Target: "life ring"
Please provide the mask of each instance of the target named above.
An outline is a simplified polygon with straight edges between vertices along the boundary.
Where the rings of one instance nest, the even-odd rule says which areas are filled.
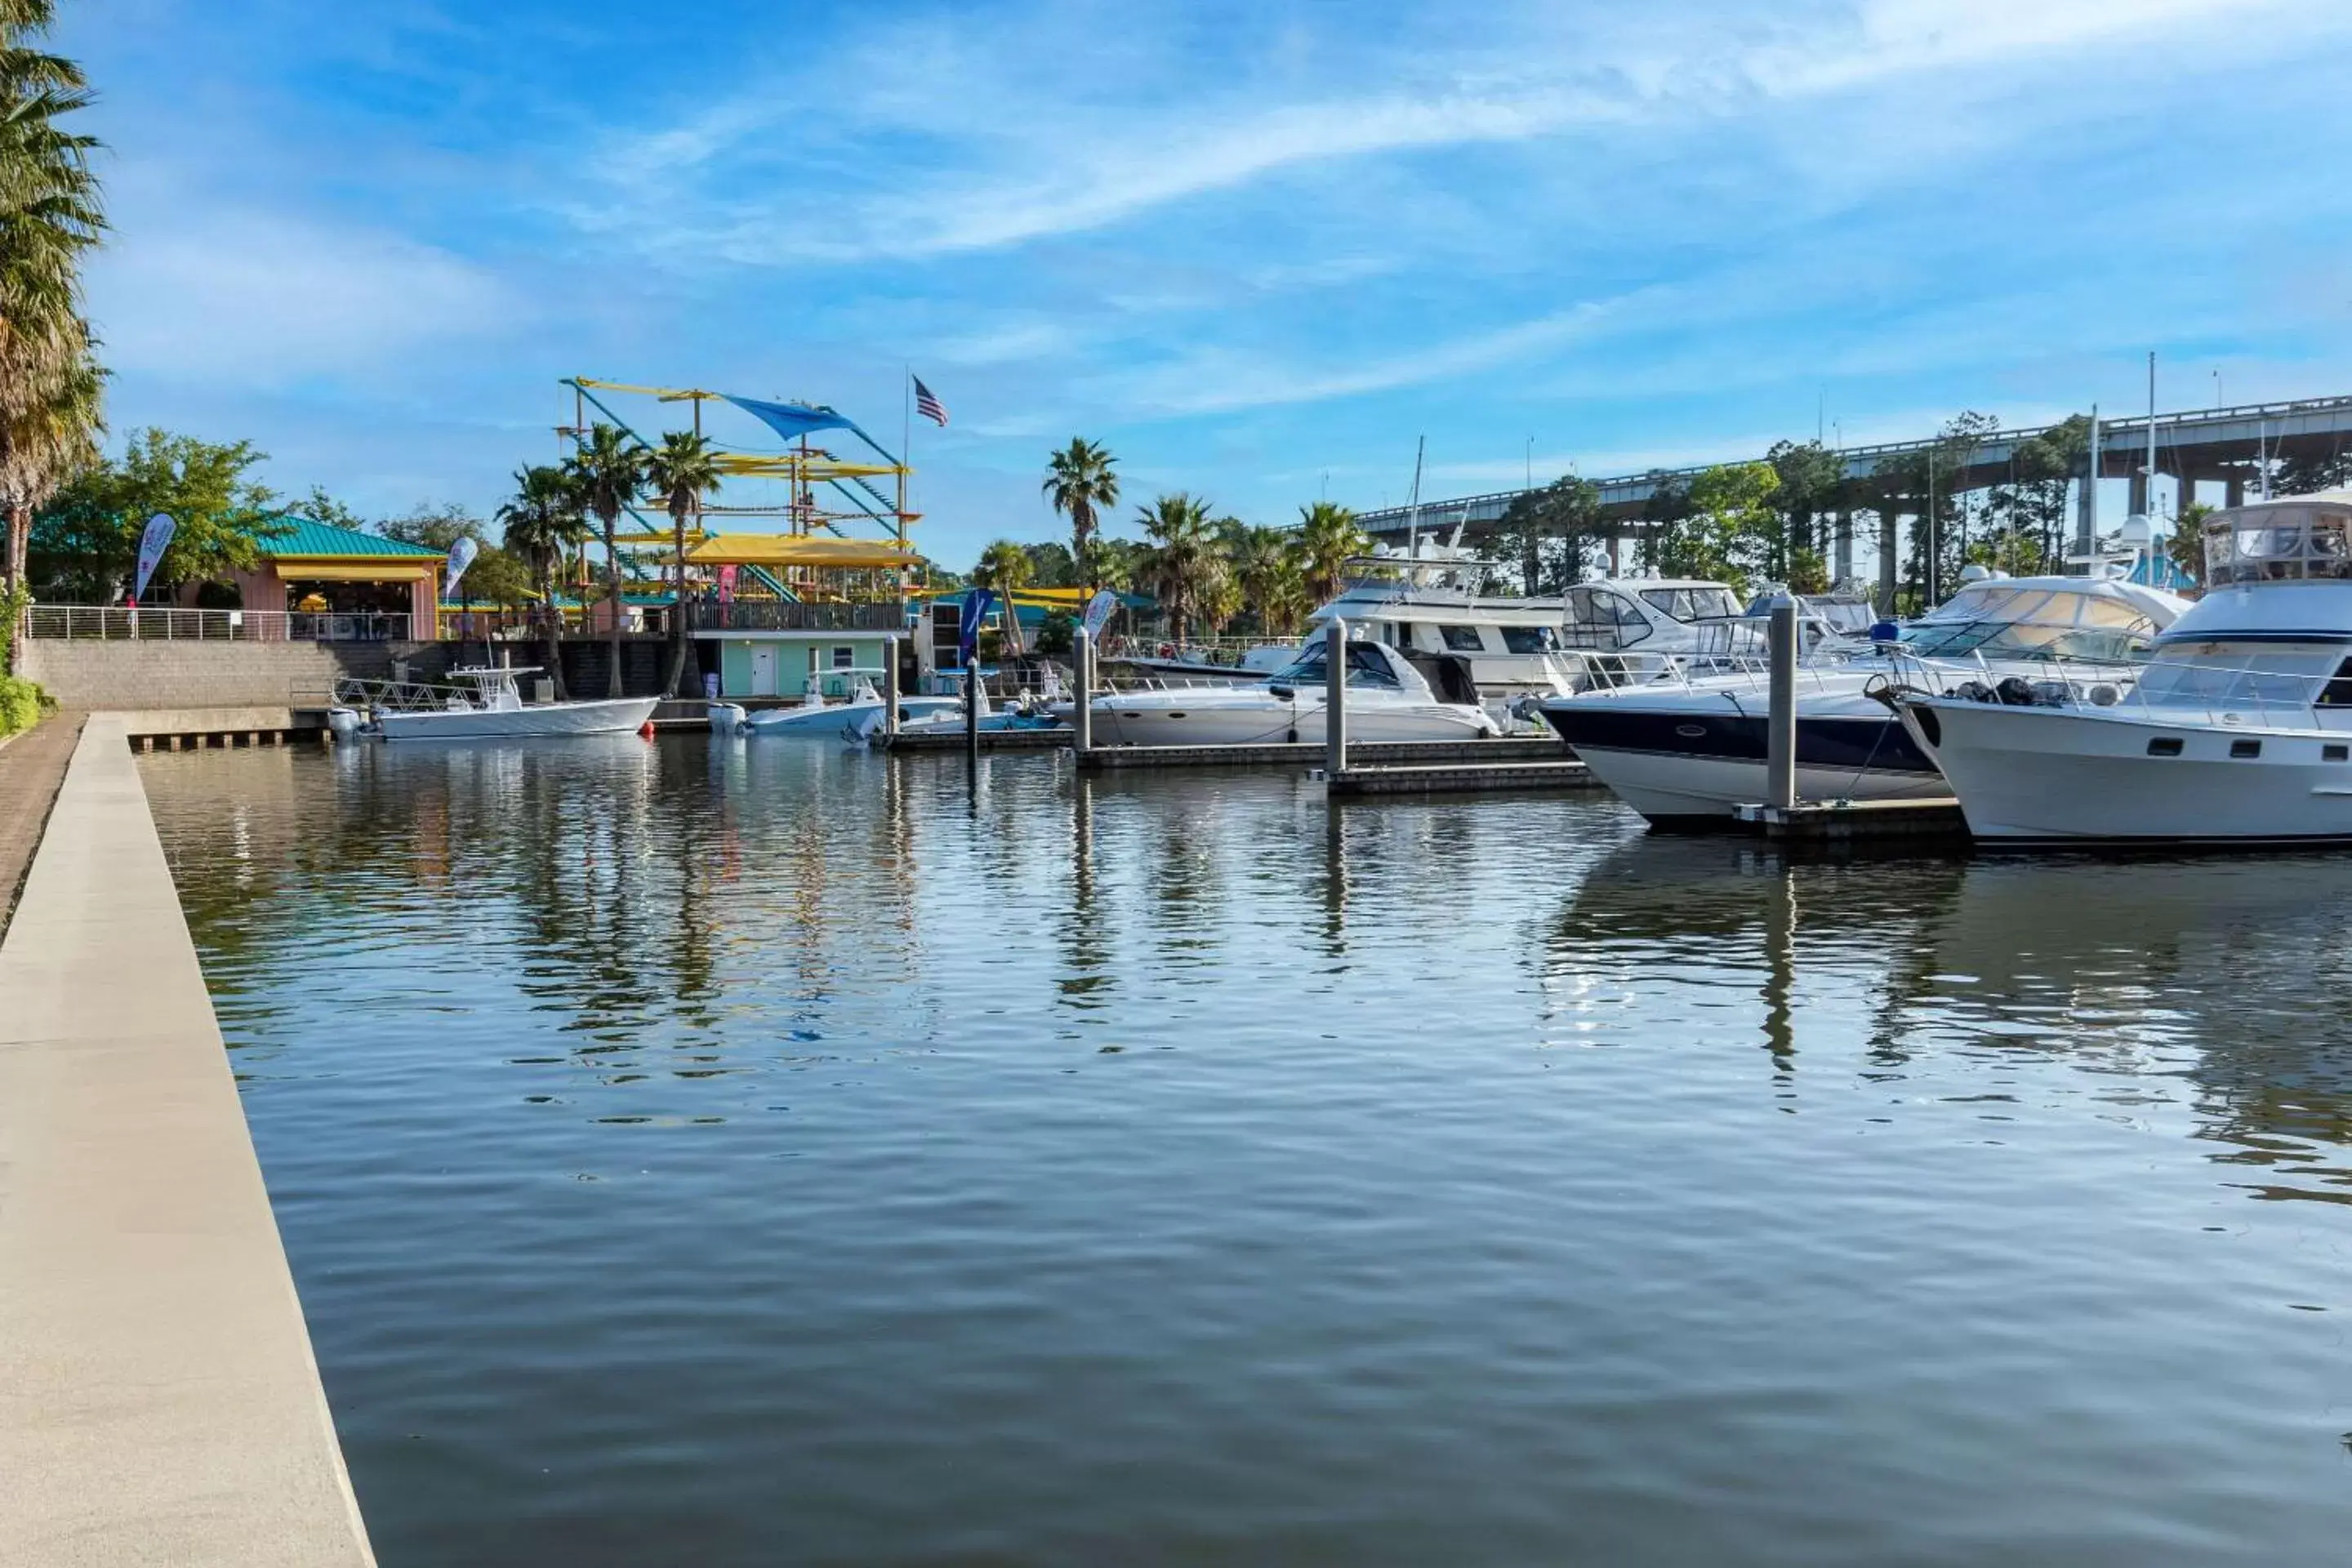
[[[1158,646],[1157,656],[1164,659],[1174,658],[1176,650],[1171,643],[1163,642]]]

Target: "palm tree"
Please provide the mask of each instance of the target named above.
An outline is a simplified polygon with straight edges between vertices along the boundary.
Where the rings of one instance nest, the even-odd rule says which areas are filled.
[[[1160,496],[1151,507],[1141,510],[1138,520],[1151,542],[1143,563],[1143,574],[1151,583],[1169,621],[1173,640],[1181,646],[1192,614],[1213,605],[1225,580],[1225,564],[1206,502],[1182,491]]]
[[[624,605],[616,532],[619,513],[635,500],[644,485],[647,453],[640,444],[614,426],[596,421],[564,464],[586,507],[601,521],[606,559],[609,672],[608,696],[623,696],[621,646]]]
[[[1243,525],[1227,539],[1227,552],[1232,572],[1246,606],[1255,614],[1262,629],[1271,635],[1280,631],[1276,606],[1286,582],[1296,582],[1299,575],[1291,540],[1283,530]]]
[[[514,472],[515,493],[496,513],[503,527],[504,548],[524,559],[531,573],[541,601],[536,612],[541,618],[543,656],[559,697],[566,694],[561,658],[562,615],[558,601],[558,570],[568,548],[584,531],[571,478],[561,466],[530,466]]]
[[[102,237],[105,224],[89,157],[100,143],[60,122],[91,100],[77,64],[27,46],[29,37],[47,30],[54,17],[53,0],[0,0],[0,510],[5,513],[0,589],[12,594],[24,581],[31,514],[65,478],[94,456],[103,384],[88,324],[81,315],[80,258]]]
[[[1336,503],[1321,501],[1302,508],[1299,543],[1307,594],[1319,605],[1335,598],[1345,582],[1348,562],[1370,552],[1370,542],[1357,522],[1354,510]]]
[[[1120,492],[1115,457],[1106,447],[1082,438],[1074,438],[1067,447],[1049,454],[1048,472],[1041,489],[1055,510],[1069,517],[1072,529],[1072,555],[1082,585],[1091,591],[1102,585],[1102,567],[1095,541],[1099,511],[1116,505]]]
[[[1001,539],[992,542],[983,550],[971,574],[971,581],[977,586],[992,589],[1006,594],[1028,584],[1034,574],[1034,561],[1020,545],[1009,540]]]
[[[670,621],[672,651],[667,690],[678,697],[687,658],[685,573],[687,519],[700,512],[704,495],[720,486],[715,451],[699,433],[670,432],[663,436],[661,447],[652,453],[646,464],[646,487],[661,498],[674,525],[674,599]]]

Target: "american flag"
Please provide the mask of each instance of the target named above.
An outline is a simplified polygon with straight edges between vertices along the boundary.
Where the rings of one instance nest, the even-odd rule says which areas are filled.
[[[948,426],[949,416],[944,406],[931,391],[917,377],[912,377],[915,411],[941,427]]]

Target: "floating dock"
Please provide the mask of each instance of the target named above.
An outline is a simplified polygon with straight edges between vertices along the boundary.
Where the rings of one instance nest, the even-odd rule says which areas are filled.
[[[1542,761],[1469,762],[1347,767],[1335,775],[1318,768],[1312,772],[1333,795],[1395,795],[1522,791],[1591,790],[1605,788],[1583,763],[1556,754]],[[1349,748],[1351,760],[1361,748]]]
[[[903,730],[894,735],[877,734],[872,738],[875,745],[887,751],[908,753],[962,752],[967,749],[968,736],[962,728],[955,727],[943,731],[928,726],[919,731]],[[1045,751],[1067,749],[1073,742],[1070,729],[1058,728],[982,731],[978,737],[982,751]]]
[[[1187,767],[1290,767],[1305,770],[1323,766],[1328,752],[1322,742],[1267,742],[1241,745],[1122,746],[1092,748],[1078,755],[1078,766],[1090,770],[1150,769]],[[1358,765],[1410,764],[1455,768],[1508,763],[1560,763],[1571,760],[1558,738],[1546,738],[1353,743],[1346,747],[1347,773],[1360,772]]]

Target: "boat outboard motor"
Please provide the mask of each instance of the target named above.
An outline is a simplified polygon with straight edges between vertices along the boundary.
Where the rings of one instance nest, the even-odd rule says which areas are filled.
[[[337,742],[346,742],[354,738],[361,731],[362,721],[358,711],[346,706],[339,705],[329,709],[326,717],[327,728]]]
[[[712,732],[722,734],[735,734],[744,730],[748,724],[748,710],[740,705],[721,702],[710,702],[708,707],[708,720]]]

